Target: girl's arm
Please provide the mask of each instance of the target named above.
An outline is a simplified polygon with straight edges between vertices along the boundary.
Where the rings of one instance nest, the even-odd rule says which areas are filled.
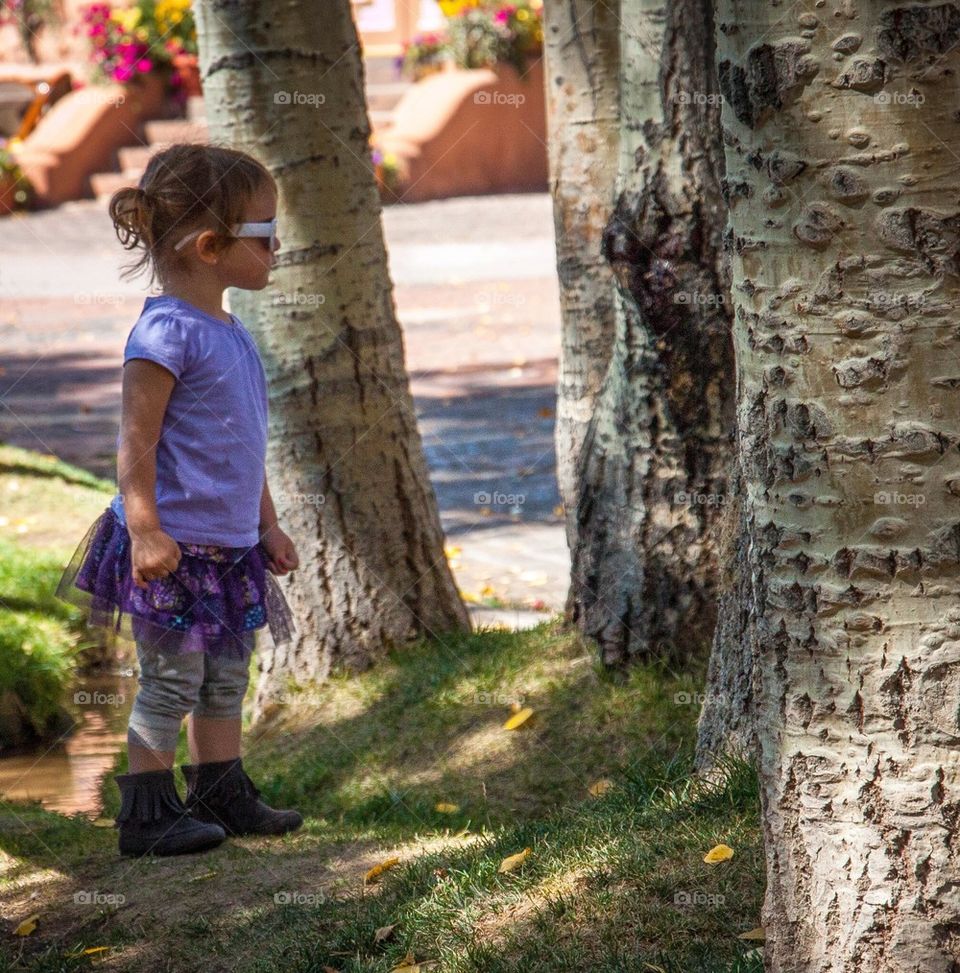
[[[259,530],[261,537],[278,524],[278,516],[275,509],[269,487],[266,470],[264,472],[264,481],[260,504],[260,517]]]
[[[132,358],[123,366],[121,440],[118,452],[118,486],[123,499],[125,520],[131,536],[161,529],[156,504],[156,450],[167,405],[176,380],[174,375],[164,367],[148,359]]]
[[[150,360],[131,357],[123,366],[121,440],[118,452],[118,483],[124,506],[124,516],[131,539],[131,570],[133,583],[146,590],[149,582],[163,577],[177,569],[181,555],[178,543],[161,529],[156,506],[156,450],[168,401],[176,379],[169,370]]]
[[[279,526],[277,515],[269,489],[265,470],[263,491],[261,497],[259,532],[263,546],[268,556],[268,568],[273,574],[284,575],[299,567],[299,558],[292,540]]]

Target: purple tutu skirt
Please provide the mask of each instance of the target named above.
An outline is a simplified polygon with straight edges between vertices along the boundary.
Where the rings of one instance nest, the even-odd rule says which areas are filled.
[[[275,645],[289,641],[295,629],[291,610],[274,575],[267,569],[268,555],[259,542],[251,548],[179,543],[181,558],[175,572],[148,582],[146,590],[133,583],[129,531],[109,506],[90,527],[65,568],[55,592],[57,597],[86,611],[88,624],[108,628],[127,638],[170,652],[205,652],[212,655],[244,659],[252,653],[255,639],[251,632],[268,626]]]

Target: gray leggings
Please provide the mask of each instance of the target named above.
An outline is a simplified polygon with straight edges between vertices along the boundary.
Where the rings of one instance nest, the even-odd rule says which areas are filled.
[[[127,739],[142,747],[165,752],[175,751],[183,718],[189,713],[202,717],[221,719],[235,719],[241,716],[243,700],[248,686],[250,657],[243,661],[222,657],[211,656],[204,652],[170,653],[137,640],[136,647],[140,666],[139,689],[130,714]],[[254,643],[254,631],[250,630],[243,636],[252,649]]]

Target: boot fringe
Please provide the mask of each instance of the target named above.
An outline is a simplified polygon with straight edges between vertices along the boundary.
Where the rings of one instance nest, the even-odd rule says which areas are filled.
[[[245,799],[255,800],[260,797],[260,791],[242,768],[242,762],[237,760],[189,765],[189,771],[184,766],[184,775],[188,783],[189,797],[205,803],[212,797],[217,805]]]
[[[120,809],[116,817],[114,826],[118,827],[124,822],[132,820],[146,823],[160,821],[168,811],[183,814],[187,811],[176,790],[173,771],[163,773],[145,772],[151,776],[145,778],[145,774],[132,774],[118,775],[116,779],[121,788],[122,793]]]

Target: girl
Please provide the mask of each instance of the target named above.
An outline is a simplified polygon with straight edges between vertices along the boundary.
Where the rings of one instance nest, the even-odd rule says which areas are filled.
[[[269,808],[244,770],[240,756],[241,712],[257,630],[268,624],[274,643],[289,641],[293,624],[289,607],[273,574],[287,574],[300,564],[293,542],[279,527],[265,472],[268,406],[265,372],[254,340],[237,317],[222,310],[223,289],[231,286],[255,290],[266,287],[276,248],[277,187],[267,170],[251,156],[228,148],[183,143],[152,156],[138,187],[119,190],[110,201],[110,215],[123,248],[144,250],[127,274],[149,266],[163,293],[148,297],[125,345],[118,459],[118,494],[88,530],[60,579],[56,595],[86,609],[90,624],[111,627],[135,640],[140,669],[139,688],[128,726],[129,773],[115,776],[122,796],[117,821],[120,854],[174,854],[214,847],[231,834],[281,834],[301,826],[299,812]],[[187,805],[178,796],[172,767],[182,719],[187,715],[191,763],[182,767],[187,786]]]

